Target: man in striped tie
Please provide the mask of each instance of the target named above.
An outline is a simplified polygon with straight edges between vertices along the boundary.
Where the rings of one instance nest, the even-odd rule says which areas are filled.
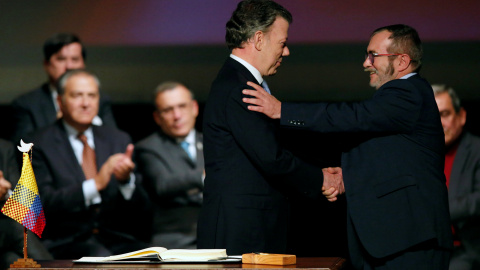
[[[33,138],[28,140],[36,145],[33,154],[33,165],[48,224],[44,232],[44,243],[56,259],[79,258],[83,256],[104,256],[136,250],[145,247],[137,238],[147,241],[149,231],[139,226],[149,220],[143,220],[147,216],[148,202],[145,191],[136,182],[136,178],[133,172],[135,165],[132,160],[133,145],[129,136],[123,132],[111,127],[92,125],[92,121],[99,111],[99,79],[87,70],[72,70],[67,72],[58,80],[58,101],[63,117],[54,124],[34,133]]]

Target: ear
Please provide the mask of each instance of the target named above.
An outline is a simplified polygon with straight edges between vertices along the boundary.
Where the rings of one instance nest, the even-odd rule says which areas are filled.
[[[401,72],[407,69],[410,65],[412,61],[411,60],[410,56],[406,54],[403,54],[399,56],[399,59],[400,61],[398,65],[399,71]]]
[[[265,41],[265,36],[264,32],[260,31],[257,31],[253,36],[253,40],[256,50],[261,51],[264,45]]]
[[[61,95],[57,95],[57,100],[56,100],[59,107],[60,111],[64,111],[62,110],[63,106],[62,101],[62,97]]]
[[[460,121],[462,125],[463,126],[464,126],[466,122],[466,114],[467,114],[465,109],[462,107],[458,113],[459,119],[460,117]]]
[[[194,113],[195,117],[197,117],[199,112],[199,108],[198,103],[196,100],[192,100],[192,109]]]
[[[153,113],[153,117],[155,122],[158,126],[160,126],[162,119],[161,121],[159,113],[156,109]]]

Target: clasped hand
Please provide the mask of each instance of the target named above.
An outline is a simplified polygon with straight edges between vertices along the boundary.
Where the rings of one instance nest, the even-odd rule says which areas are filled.
[[[322,194],[326,197],[328,201],[333,202],[337,200],[337,197],[345,192],[342,170],[340,167],[330,167],[322,169],[324,178],[322,189]]]

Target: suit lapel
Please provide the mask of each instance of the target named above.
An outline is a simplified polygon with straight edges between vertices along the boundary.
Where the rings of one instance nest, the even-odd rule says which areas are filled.
[[[71,171],[73,175],[78,175],[85,176],[77,158],[76,157],[62,122],[59,119],[56,123],[57,127],[53,135],[53,138],[56,146],[61,146],[57,148],[57,152],[59,156],[59,162],[63,163],[64,168],[65,168],[69,171]],[[78,178],[77,180],[82,183],[85,179],[82,177],[83,179]]]
[[[100,170],[101,167],[109,157],[111,152],[109,148],[110,148],[110,143],[109,143],[112,138],[108,138],[102,133],[100,128],[96,126],[92,126],[93,135],[94,135],[95,150],[96,158],[97,170]]]
[[[197,130],[196,135],[195,142],[195,146],[197,151],[196,162],[197,163],[193,165],[200,167],[198,168],[204,168],[203,149],[203,137]]]
[[[194,161],[190,158],[185,150],[174,140],[164,134],[160,131],[156,134],[158,135],[158,140],[156,140],[154,145],[152,145],[152,149],[157,152],[164,151],[171,154],[171,155],[175,155],[177,156],[174,160],[177,158],[185,160],[190,166],[195,167],[196,165]],[[198,157],[198,147],[197,149],[197,159]],[[162,145],[162,141],[164,142]]]
[[[470,142],[468,134],[464,134],[458,147],[457,152],[454,158],[450,179],[460,179],[461,175],[464,170],[463,166],[465,166],[471,154],[470,149]],[[449,186],[449,195],[456,196],[458,190],[460,189],[461,181],[450,181]]]

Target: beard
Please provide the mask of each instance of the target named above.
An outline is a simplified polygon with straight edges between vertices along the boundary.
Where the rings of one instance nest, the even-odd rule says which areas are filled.
[[[384,84],[389,81],[393,80],[394,67],[393,66],[393,61],[389,61],[389,63],[384,72],[380,71],[377,69],[367,69],[364,71],[370,72],[374,71],[375,72],[377,76],[377,80],[373,81],[370,81],[370,86],[376,88],[377,90]]]

